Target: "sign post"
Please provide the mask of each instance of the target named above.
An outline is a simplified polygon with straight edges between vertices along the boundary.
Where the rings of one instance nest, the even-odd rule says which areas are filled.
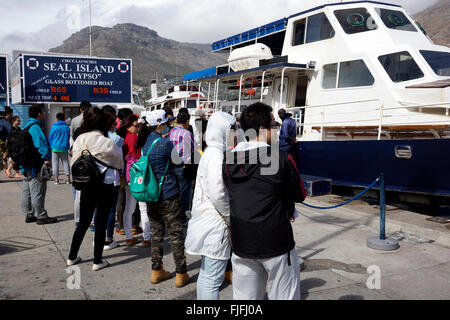
[[[83,101],[88,101],[92,103],[132,103],[132,61],[128,59],[123,59],[65,56],[39,55],[24,54],[22,58],[23,82],[23,103],[79,103]]]
[[[0,95],[6,95],[6,105],[9,105],[9,90],[8,69],[8,55],[6,54],[0,54]]]

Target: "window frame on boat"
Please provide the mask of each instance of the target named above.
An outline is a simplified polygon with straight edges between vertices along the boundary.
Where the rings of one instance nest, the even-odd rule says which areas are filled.
[[[450,53],[445,51],[427,50],[419,50],[420,53],[433,72],[438,76],[445,77],[449,77],[450,75],[450,67],[446,69],[448,70],[448,74],[444,74],[442,75],[438,73],[438,72],[442,66],[437,66],[434,62],[434,57],[431,57],[430,54],[435,54],[433,55],[440,54],[446,54],[450,57]],[[435,67],[439,67],[439,69],[437,68]]]
[[[302,45],[304,45],[321,41],[332,39],[336,36],[336,32],[325,12],[320,12],[313,15],[308,16],[294,21],[293,26],[293,34],[291,43],[293,48]],[[308,41],[308,35],[311,33],[308,33],[308,29],[311,27],[309,21],[314,21],[313,19],[318,16],[322,16],[320,27],[320,39],[316,40]],[[298,33],[297,26],[301,23],[305,24],[302,32],[303,34],[303,39],[297,43],[297,35]],[[322,32],[322,28],[327,25],[331,28],[329,35],[333,35],[327,37],[326,34],[324,38]]]
[[[379,17],[387,28],[393,30],[399,31],[418,32],[418,30],[415,24],[416,23],[412,23],[406,14],[399,10],[396,10],[384,8],[374,8]],[[391,15],[395,15],[401,19],[406,19],[407,23],[406,24],[398,25],[396,26]],[[400,27],[406,27],[406,26],[410,29],[403,29]],[[383,13],[384,10],[384,15]]]
[[[379,55],[377,58],[379,62],[388,76],[392,82],[397,84],[406,82],[413,81],[424,78],[425,77],[425,73],[409,51],[405,50],[402,51]],[[416,68],[420,71],[421,74],[422,75],[414,78],[410,78],[406,80],[396,80],[396,77],[401,74],[400,73],[392,74],[388,71],[387,67],[384,62],[383,64],[382,58],[390,56],[403,55],[404,56],[408,55],[410,59],[414,63]],[[411,71],[411,68],[407,68],[407,69]]]
[[[365,60],[361,58],[362,59],[357,59],[337,62],[333,63],[329,63],[322,66],[321,87],[324,90],[338,90],[347,89],[354,88],[352,89],[359,88],[369,88],[374,86],[376,81],[374,76],[367,64]],[[341,70],[342,64],[349,63],[356,63],[358,62],[362,62],[365,68],[366,68],[371,79],[370,83],[364,83],[360,85],[341,86],[342,79],[341,76]],[[330,66],[336,66],[336,74],[331,77],[335,79],[335,83],[333,87],[325,87],[325,82],[326,68]]]
[[[334,10],[333,13],[343,31],[348,35],[360,34],[366,32],[377,30],[380,29],[374,18],[370,12],[367,7],[357,7],[359,8],[340,9]],[[362,21],[363,25],[357,26],[351,24],[349,20],[351,16],[362,17],[363,19]],[[369,27],[367,23],[370,18],[373,22],[373,26]],[[347,27],[349,25],[353,27],[353,31]],[[362,29],[358,30],[357,27],[365,27]],[[347,14],[347,12],[355,11],[350,14]],[[363,9],[365,12],[361,13]],[[345,17],[343,16],[348,15]],[[343,15],[340,14],[343,13]]]

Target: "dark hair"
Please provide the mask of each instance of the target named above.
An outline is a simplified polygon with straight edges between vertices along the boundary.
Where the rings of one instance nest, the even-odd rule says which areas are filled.
[[[92,107],[91,103],[87,101],[84,101],[80,103],[80,109],[81,109],[83,113],[88,110]]]
[[[123,108],[125,109],[120,109],[118,112],[117,116],[121,121],[125,120],[125,118],[133,114],[133,112],[132,110],[128,108]]]
[[[138,138],[136,144],[136,148],[142,148],[146,143],[148,137],[152,131],[152,129],[148,124],[146,121],[145,123],[141,123],[138,125],[139,129],[138,134]]]
[[[271,113],[273,109],[269,106],[263,103],[258,102],[247,107],[242,113],[240,119],[241,126],[244,131],[246,131],[250,129],[254,129],[259,136],[259,132],[260,126],[264,128],[269,129],[271,128],[272,120]]]
[[[180,114],[181,113],[185,113],[189,114],[189,112],[187,108],[180,108],[179,113]]]
[[[115,124],[116,119],[115,115],[110,112],[104,108],[103,107],[102,111],[104,114],[106,123],[106,127],[109,132],[113,124]]]
[[[282,118],[284,118],[282,117],[286,114],[286,110],[284,109],[280,109],[278,112],[279,117]]]
[[[12,107],[11,109],[9,106],[6,106],[4,107],[5,111],[5,115],[7,115],[13,113]]]
[[[162,108],[166,113],[166,116],[169,117],[173,117],[174,115],[172,108],[168,106],[166,106]]]
[[[65,117],[63,113],[59,113],[56,115],[56,119],[60,121],[64,121],[65,119]]]
[[[84,112],[83,122],[80,128],[80,134],[82,134],[93,131],[98,130],[102,132],[106,137],[109,130],[107,126],[106,119],[103,112],[97,107],[93,107]]]
[[[130,128],[134,122],[138,120],[138,118],[136,115],[132,114],[131,114],[124,119],[122,124],[118,130],[117,129],[117,133],[120,137],[125,138],[127,133],[128,128]]]
[[[12,123],[14,123],[18,118],[20,121],[20,117],[16,115],[17,116],[13,116],[11,119]]]
[[[115,108],[109,105],[105,105],[106,106],[103,106],[102,110],[105,114],[105,112],[112,114],[114,118],[116,117],[117,113]]]
[[[29,117],[32,118],[37,118],[40,113],[43,113],[43,106],[40,104],[32,104],[28,111]]]
[[[180,112],[177,116],[177,123],[179,124],[183,124],[187,123],[190,119],[190,115],[188,113]]]

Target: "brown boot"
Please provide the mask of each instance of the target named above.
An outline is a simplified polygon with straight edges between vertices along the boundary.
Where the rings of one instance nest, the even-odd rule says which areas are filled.
[[[231,271],[226,271],[225,274],[225,281],[229,284],[231,285],[232,283],[232,278],[233,272]]]
[[[188,274],[187,273],[179,274],[177,272],[176,277],[176,287],[179,288],[183,287],[187,284],[189,283],[190,278]]]
[[[157,284],[170,278],[171,276],[171,274],[169,272],[165,271],[163,267],[162,266],[160,270],[152,270],[151,279],[151,283],[153,284]]]

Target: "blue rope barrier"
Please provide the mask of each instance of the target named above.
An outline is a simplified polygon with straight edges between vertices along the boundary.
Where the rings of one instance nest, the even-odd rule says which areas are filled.
[[[379,178],[377,178],[373,183],[369,185],[366,189],[356,196],[349,200],[341,204],[328,207],[319,207],[310,205],[303,202],[302,204],[308,207],[315,209],[325,210],[337,208],[348,204],[356,200],[362,196],[366,193],[379,182]]]

